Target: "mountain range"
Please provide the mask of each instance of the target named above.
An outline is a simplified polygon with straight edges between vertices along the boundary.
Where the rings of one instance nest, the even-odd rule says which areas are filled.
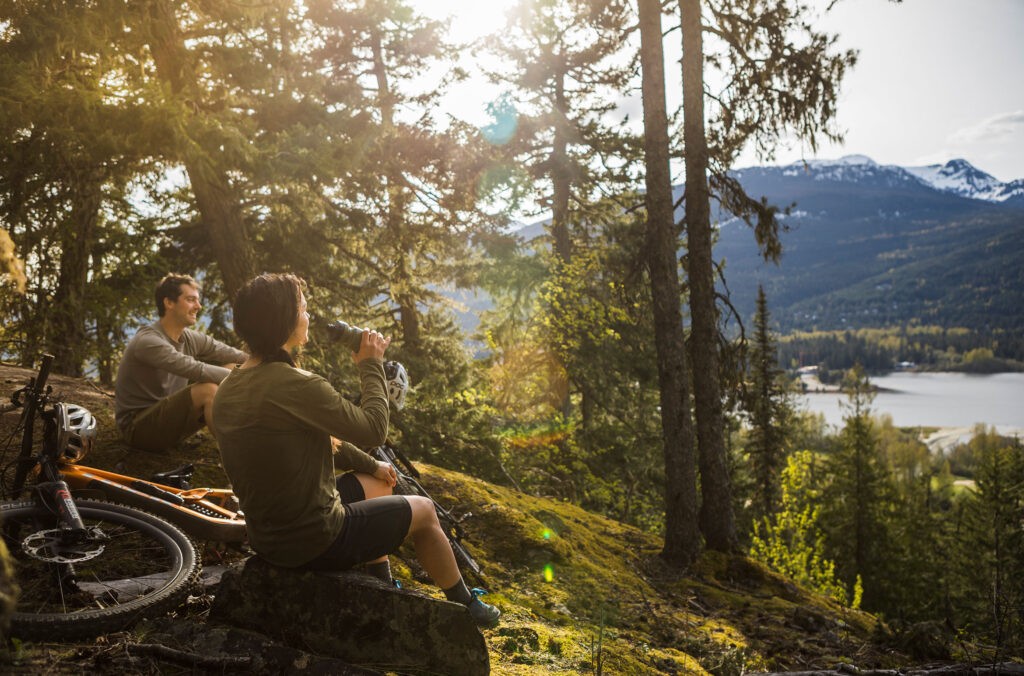
[[[753,314],[757,285],[763,283],[773,315],[781,329],[834,329],[919,323],[980,329],[1024,328],[1024,179],[1003,183],[961,159],[924,167],[882,166],[863,156],[850,156],[835,160],[815,160],[782,166],[741,168],[734,173],[749,195],[791,209],[782,219],[788,230],[782,234],[783,254],[778,265],[764,262],[759,256],[750,229],[740,220],[720,211],[719,238],[715,247],[715,257],[726,260],[726,277],[735,305],[745,320]]]
[[[1024,178],[1004,183],[959,158],[940,165],[909,167],[881,165],[860,154],[833,160],[808,160],[780,166],[747,167],[733,173],[750,196],[790,210],[781,220],[783,252],[778,264],[766,262],[759,255],[751,227],[718,207],[715,258],[723,263],[731,303],[749,328],[759,283],[764,286],[774,324],[784,333],[796,330],[825,330],[913,324],[971,328],[1024,330]],[[486,294],[462,290],[450,294],[467,309],[460,314],[464,328],[474,330],[478,312],[491,306]],[[517,234],[528,243],[546,233],[547,221],[521,227]],[[675,187],[676,200],[682,196],[683,186]]]

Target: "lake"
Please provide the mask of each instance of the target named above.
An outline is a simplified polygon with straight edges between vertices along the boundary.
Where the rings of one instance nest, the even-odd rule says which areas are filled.
[[[1001,432],[1013,429],[1024,429],[1024,373],[1007,373],[984,375],[957,373],[926,373],[895,372],[882,376],[871,377],[871,383],[887,391],[878,392],[871,406],[874,415],[890,414],[896,426],[969,427],[979,423],[997,427]],[[844,413],[839,404],[847,402],[847,396],[836,393],[809,393],[796,398],[802,409],[824,414],[827,424],[842,426]]]

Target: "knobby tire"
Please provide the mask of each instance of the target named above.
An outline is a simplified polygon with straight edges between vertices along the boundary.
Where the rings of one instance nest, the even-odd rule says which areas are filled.
[[[100,554],[91,560],[73,564],[78,583],[72,587],[60,584],[58,577],[59,565],[36,559],[27,554],[22,544],[27,535],[56,527],[56,517],[47,509],[30,500],[0,504],[0,529],[14,565],[16,580],[21,590],[15,610],[11,617],[11,636],[27,640],[80,638],[123,629],[144,616],[155,616],[181,603],[198,578],[201,566],[193,543],[180,529],[158,517],[131,507],[95,500],[75,500],[86,526],[99,526],[109,538]]]

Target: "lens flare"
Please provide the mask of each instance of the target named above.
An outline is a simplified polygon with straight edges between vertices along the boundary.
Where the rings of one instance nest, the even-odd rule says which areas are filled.
[[[543,572],[543,576],[546,582],[552,582],[554,575],[553,567],[549,564],[544,566]]]
[[[481,129],[481,133],[488,142],[495,145],[503,145],[507,143],[514,137],[518,124],[518,112],[513,101],[507,93],[487,105],[487,112],[494,121]]]
[[[546,540],[550,540],[552,533],[553,532],[549,529],[545,528],[542,534],[542,537]]]

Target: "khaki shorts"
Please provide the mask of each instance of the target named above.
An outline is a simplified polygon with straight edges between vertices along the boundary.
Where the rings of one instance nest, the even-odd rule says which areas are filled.
[[[148,451],[163,451],[171,449],[184,439],[199,430],[203,425],[198,416],[193,416],[193,406],[190,385],[136,414],[122,435],[129,446]]]

